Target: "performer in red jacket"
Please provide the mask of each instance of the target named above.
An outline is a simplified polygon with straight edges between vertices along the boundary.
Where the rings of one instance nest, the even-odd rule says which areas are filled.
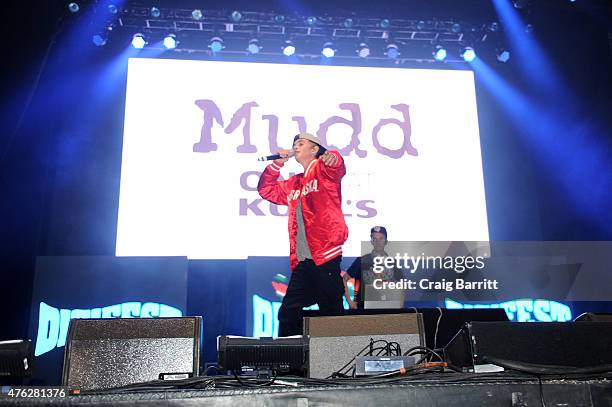
[[[302,308],[317,303],[322,315],[337,315],[342,313],[342,298],[344,291],[343,281],[340,275],[340,266],[342,247],[348,236],[348,230],[341,207],[341,180],[346,171],[343,159],[337,151],[328,151],[322,146],[319,138],[309,133],[302,133],[294,137],[293,151],[283,150],[278,151],[284,158],[276,160],[265,169],[259,180],[258,190],[261,197],[278,205],[288,205],[288,224],[290,243],[290,262],[292,274],[284,299],[278,314],[279,323],[279,336],[302,335]],[[293,176],[287,180],[279,180],[280,170],[292,153],[297,161],[304,167],[304,173]]]

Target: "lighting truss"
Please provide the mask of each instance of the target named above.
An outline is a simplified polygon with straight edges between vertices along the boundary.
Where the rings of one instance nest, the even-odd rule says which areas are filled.
[[[371,51],[367,59],[388,59],[385,53],[388,43],[396,44],[400,49],[401,60],[427,61],[436,62],[431,53],[436,44],[444,44],[446,49],[459,48],[468,45],[473,46],[494,34],[488,28],[490,22],[475,24],[462,21],[444,20],[362,18],[355,16],[316,16],[316,24],[308,23],[310,16],[294,14],[284,15],[268,12],[257,12],[240,10],[241,17],[238,23],[231,18],[232,10],[198,10],[198,19],[194,18],[194,9],[159,7],[159,16],[153,18],[150,5],[128,5],[115,14],[113,23],[118,29],[113,31],[113,35],[140,32],[147,35],[149,46],[155,46],[155,38],[162,39],[169,33],[176,34],[178,42],[174,52],[204,53],[209,52],[208,43],[211,37],[221,37],[224,41],[224,54],[243,54],[251,38],[257,38],[264,48],[260,55],[283,55],[283,45],[288,39],[295,43],[300,57],[320,57],[323,44],[330,41],[336,44],[337,56],[347,58],[360,58],[358,51],[361,43],[367,43]],[[346,24],[348,18],[352,23]]]

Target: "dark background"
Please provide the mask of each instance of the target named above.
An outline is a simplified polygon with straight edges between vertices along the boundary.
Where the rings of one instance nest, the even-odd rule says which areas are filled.
[[[114,255],[118,202],[125,88],[125,77],[116,78],[112,84],[100,83],[105,66],[127,45],[118,41],[98,49],[91,44],[90,34],[79,36],[79,28],[87,23],[66,11],[67,1],[50,0],[2,3],[3,58],[0,116],[0,340],[27,337],[32,282],[36,256]],[[571,96],[571,104],[560,94],[556,100],[565,107],[558,113],[581,128],[581,132],[553,134],[555,142],[546,156],[526,135],[531,122],[516,123],[476,74],[478,104],[490,238],[500,240],[612,240],[612,202],[610,190],[612,155],[612,104],[611,7],[604,1],[540,0],[521,13],[536,28],[533,34],[556,68]],[[347,15],[352,12],[374,17],[439,18],[498,20],[489,0],[401,1],[380,0],[373,2],[276,1],[140,2],[153,5],[176,4],[191,8],[293,11]],[[213,267],[191,262],[188,297],[188,314],[208,315],[211,326],[224,326],[229,331],[214,334],[241,334],[244,317],[244,270],[233,262],[221,262]],[[513,87],[536,98],[537,92],[518,67],[531,63],[514,55],[508,64],[499,64],[492,58],[487,62]],[[550,155],[567,143],[596,145],[596,155],[578,155],[570,162],[556,162],[551,171]],[[608,303],[582,304],[583,309],[607,309]],[[601,169],[596,180],[588,170],[594,166]],[[561,185],[570,175],[573,184],[570,190]]]

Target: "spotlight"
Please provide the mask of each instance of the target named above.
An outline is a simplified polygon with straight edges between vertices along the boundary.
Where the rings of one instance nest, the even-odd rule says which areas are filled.
[[[309,16],[306,20],[306,21],[309,26],[313,26],[316,25],[317,21],[317,18],[314,16]]]
[[[439,45],[437,45],[433,53],[434,59],[438,61],[443,61],[445,60],[447,56],[447,52],[445,48]]]
[[[454,33],[460,33],[461,31],[461,25],[458,23],[453,23],[451,27],[451,31]]]
[[[525,8],[528,4],[528,0],[512,0],[512,2],[515,8],[520,9],[521,9]]]
[[[170,34],[166,36],[163,41],[163,44],[166,49],[175,49],[178,43],[176,39],[176,35],[174,34]]]
[[[495,22],[492,22],[492,23],[487,26],[489,27],[487,27],[490,32],[497,32],[499,29],[499,23]]]
[[[73,13],[77,13],[80,9],[79,5],[76,3],[73,2],[68,4],[68,10]]]
[[[349,27],[350,29],[353,25],[353,20],[350,18],[346,18],[343,22],[343,26],[348,29]]]
[[[274,21],[278,24],[282,24],[285,20],[285,16],[283,15],[277,15],[274,17]]]
[[[146,44],[145,38],[144,38],[143,34],[139,33],[135,34],[134,35],[131,43],[134,48],[139,49],[143,49]]]
[[[421,20],[417,22],[416,27],[419,30],[423,30],[426,26],[426,25],[425,21]]]
[[[326,42],[323,46],[321,53],[324,57],[329,58],[331,58],[335,56],[335,50],[332,42]]]
[[[160,17],[161,13],[159,9],[156,7],[152,7],[150,10],[150,15],[155,18],[156,18]]]
[[[386,29],[390,27],[390,20],[388,19],[383,19],[379,22],[379,26],[384,29]]]
[[[96,34],[92,36],[92,40],[93,44],[99,47],[104,46],[107,42],[107,36],[104,34],[99,33],[101,34]]]
[[[107,6],[108,12],[112,14],[116,14],[118,13],[118,9],[115,4],[110,4]]]
[[[258,39],[252,38],[249,42],[247,49],[248,53],[252,55],[258,54],[261,50],[262,48],[259,43]]]
[[[209,42],[209,46],[210,50],[214,53],[218,53],[221,52],[224,47],[223,42],[223,40],[219,37],[212,37]]]
[[[201,10],[199,9],[194,9],[191,14],[193,19],[197,21],[201,20],[203,16],[203,14]]]
[[[367,58],[370,54],[370,50],[369,46],[365,43],[361,43],[358,48],[357,51],[359,57],[363,58]]]
[[[503,63],[506,63],[510,58],[510,53],[509,51],[504,49],[501,49],[496,51],[496,56],[497,60]]]
[[[461,55],[464,60],[464,61],[469,62],[473,61],[476,57],[476,54],[473,48],[469,47],[466,47],[462,53]]]
[[[389,59],[397,59],[397,58],[399,55],[399,51],[397,45],[393,43],[391,43],[387,45],[386,50],[386,54]]]
[[[237,22],[236,23],[241,21],[243,16],[242,15],[239,11],[233,11],[231,14],[231,18],[233,22]]]
[[[296,48],[294,44],[291,40],[287,40],[285,43],[285,44],[282,49],[284,55],[287,56],[291,56],[295,54],[296,50]]]

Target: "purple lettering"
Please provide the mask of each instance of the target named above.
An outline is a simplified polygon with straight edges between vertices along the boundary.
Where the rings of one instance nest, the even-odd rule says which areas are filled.
[[[243,189],[247,191],[257,191],[257,185],[260,175],[261,177],[261,172],[257,171],[248,171],[241,174],[240,179],[240,184]],[[255,182],[254,186],[249,186],[248,180],[250,176],[255,176]]]
[[[377,215],[377,211],[374,207],[370,207],[366,204],[370,203],[374,204],[376,202],[372,200],[361,200],[356,203],[356,208],[366,212],[364,213],[366,214],[357,214],[358,217],[363,218],[371,218],[376,216]]]
[[[408,155],[418,156],[418,151],[412,146],[410,138],[411,138],[411,125],[409,111],[409,106],[405,104],[399,104],[390,106],[394,109],[402,113],[403,117],[403,121],[396,119],[381,119],[377,125],[374,128],[372,133],[373,143],[378,152],[391,158],[397,159],[402,157],[405,151]],[[403,133],[404,139],[402,146],[396,150],[389,149],[382,146],[378,138],[378,134],[381,128],[386,125],[389,125],[394,124],[400,127]]]
[[[351,114],[351,118],[350,120],[334,115],[321,124],[317,133],[323,144],[325,146],[332,150],[338,150],[342,156],[348,156],[354,150],[357,156],[361,158],[367,157],[367,151],[359,149],[359,135],[362,129],[361,113],[359,105],[355,103],[341,103],[339,105],[340,109],[348,110]],[[330,127],[336,124],[344,124],[350,126],[353,131],[349,144],[342,148],[331,145],[327,142],[327,132]]]
[[[288,206],[283,206],[270,203],[270,213],[274,216],[279,216],[286,217],[288,213]]]
[[[205,153],[217,150],[217,144],[213,143],[211,132],[213,124],[213,120],[217,122],[219,125],[224,126],[221,112],[216,104],[211,100],[196,100],[195,103],[204,113],[202,129],[199,142],[195,143],[193,147],[193,152]]]
[[[278,117],[275,115],[262,115],[262,120],[268,120],[269,124],[268,139],[270,148],[270,152],[273,154],[277,152],[280,148],[277,143],[278,135]]]
[[[247,199],[241,198],[240,201],[239,216],[247,216],[249,210],[253,212],[256,216],[264,216],[264,212],[257,206],[264,200],[259,198],[249,203]]]
[[[244,121],[243,130],[243,144],[237,147],[237,153],[254,153],[258,151],[255,145],[251,144],[250,140],[251,120],[251,109],[259,105],[255,102],[248,102],[241,106],[235,113],[225,131],[226,135],[232,132],[238,127],[242,121]]]

